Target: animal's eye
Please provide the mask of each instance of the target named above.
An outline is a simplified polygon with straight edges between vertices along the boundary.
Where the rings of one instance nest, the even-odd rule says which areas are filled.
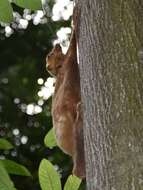
[[[53,57],[53,53],[49,53],[47,56],[47,60],[52,57]]]
[[[60,68],[61,66],[61,64],[57,64],[56,67],[56,68]]]
[[[50,55],[51,57],[55,55],[54,54],[53,51]]]

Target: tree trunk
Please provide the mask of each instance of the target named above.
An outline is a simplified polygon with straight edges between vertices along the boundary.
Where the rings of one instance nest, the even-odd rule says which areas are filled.
[[[81,9],[78,44],[79,50],[79,60],[81,80],[81,88],[84,116],[84,129],[85,147],[87,190],[143,190],[143,0],[78,0],[78,5]]]

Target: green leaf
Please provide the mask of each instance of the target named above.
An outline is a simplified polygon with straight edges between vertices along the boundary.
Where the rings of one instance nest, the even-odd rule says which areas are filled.
[[[10,143],[8,143],[10,142],[3,138],[0,138],[0,149],[9,150],[7,149],[12,149],[13,147],[14,146]]]
[[[6,23],[8,23],[12,21],[13,19],[13,10],[11,5],[9,1],[7,0],[0,0],[0,21]]]
[[[0,190],[16,190],[14,187],[14,185],[9,176],[6,170],[0,161]]]
[[[14,3],[19,6],[23,8],[25,8],[33,10],[37,10],[42,9],[42,5],[41,0],[15,0]]]
[[[53,128],[52,128],[45,137],[44,140],[45,145],[50,148],[52,148],[56,146],[57,146],[57,144],[54,132]]]
[[[82,180],[79,178],[73,175],[70,175],[68,178],[64,187],[64,190],[78,190]]]
[[[39,177],[40,185],[42,189],[43,190],[61,190],[61,184],[59,175],[52,164],[47,160],[45,159],[43,159],[40,164],[39,169]]]
[[[9,174],[12,174],[24,176],[31,176],[30,172],[25,168],[27,167],[24,167],[24,166],[17,163],[13,161],[9,160],[5,159],[7,160],[0,160],[0,161],[3,165]]]

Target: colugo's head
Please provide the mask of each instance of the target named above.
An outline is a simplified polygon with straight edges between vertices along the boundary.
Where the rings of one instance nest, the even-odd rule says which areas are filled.
[[[61,44],[56,44],[55,46],[49,54],[47,55],[46,60],[46,68],[48,72],[52,75],[56,76],[58,72],[62,65],[62,63],[64,59],[64,55],[62,51],[62,49],[60,45]]]

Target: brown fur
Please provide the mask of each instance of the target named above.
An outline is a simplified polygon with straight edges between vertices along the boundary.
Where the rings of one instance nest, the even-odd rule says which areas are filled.
[[[73,173],[81,178],[85,178],[85,168],[84,153],[83,134],[82,113],[80,104],[81,100],[80,93],[80,84],[79,71],[77,62],[76,45],[76,41],[75,32],[73,32],[71,39],[69,48],[66,55],[63,54],[60,45],[58,44],[54,47],[52,51],[48,54],[47,59],[47,69],[50,73],[56,77],[55,90],[53,97],[52,104],[53,127],[54,127],[56,138],[58,144],[63,151],[71,156],[74,164]]]

